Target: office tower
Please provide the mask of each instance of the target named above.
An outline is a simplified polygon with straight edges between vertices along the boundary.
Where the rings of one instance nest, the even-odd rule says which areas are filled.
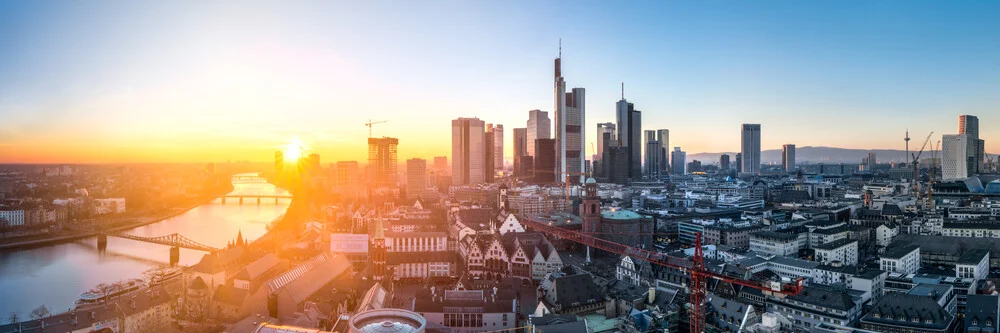
[[[787,172],[793,171],[796,167],[795,156],[795,152],[796,146],[793,144],[785,144],[782,148],[782,168]]]
[[[657,138],[657,131],[651,130],[646,130],[645,133],[646,148],[645,165],[645,176],[649,179],[658,179],[663,168],[660,164],[662,160],[660,155],[662,146]]]
[[[444,174],[449,172],[448,169],[449,169],[448,164],[448,160],[447,156],[438,156],[434,158],[434,169],[437,174]]]
[[[981,140],[979,136],[979,122],[977,116],[969,115],[959,115],[959,134],[964,134],[969,135],[970,143],[967,148],[969,152],[967,158],[972,161],[968,168],[971,172],[970,175],[982,172],[983,164],[985,157],[985,147],[984,140]]]
[[[942,142],[942,180],[948,180],[963,179],[969,177],[975,157],[969,155],[970,147],[975,145],[973,136],[969,134],[955,134],[953,135],[942,135]]]
[[[308,158],[309,164],[312,170],[319,170],[321,167],[321,162],[320,155],[316,153],[312,153],[308,155]]]
[[[486,178],[484,161],[486,156],[485,143],[485,123],[477,118],[459,118],[452,121],[452,183],[455,185],[476,184],[485,182]]]
[[[535,142],[536,154],[533,158],[534,165],[533,176],[535,183],[543,184],[548,183],[557,182],[556,175],[555,139],[537,139]]]
[[[603,159],[603,155],[608,143],[604,138],[607,137],[614,143],[615,137],[616,127],[614,123],[608,122],[604,123],[597,123],[596,142],[596,153],[597,157],[595,160],[599,161]]]
[[[397,152],[398,138],[382,137],[384,138],[368,138],[368,166],[372,174],[373,179],[375,186],[395,186],[397,181]]]
[[[761,163],[760,156],[761,152],[760,137],[761,128],[760,124],[743,124],[741,134],[741,146],[742,168],[741,172],[746,173],[758,173]]]
[[[282,173],[284,165],[284,155],[283,151],[280,151],[280,150],[275,152],[274,157],[274,169],[275,173],[280,174]]]
[[[528,180],[533,180],[534,174],[534,158],[529,155],[521,156],[520,163],[520,167],[518,175],[521,179]]]
[[[627,185],[628,183],[629,165],[631,158],[626,147],[619,147],[615,145],[610,145],[605,150],[602,165],[602,175],[609,182],[617,184]]]
[[[585,88],[573,88],[571,92],[566,93],[566,83],[561,73],[561,46],[560,48],[560,56],[554,60],[554,131],[556,143],[556,172],[560,181],[568,181],[583,183],[583,175],[569,175],[582,173],[585,168],[584,152],[585,140],[584,129],[585,119]]]
[[[660,174],[663,175],[668,174],[671,168],[669,164],[669,130],[665,129],[657,129],[657,141],[659,141],[661,147],[660,152]]]
[[[742,153],[737,153],[735,158],[735,162],[736,168],[737,173],[742,172]]]
[[[621,147],[626,147],[630,157],[628,178],[639,178],[641,175],[641,137],[642,133],[641,124],[641,112],[634,109],[634,104],[628,102],[623,98],[616,103],[616,117],[618,128],[618,142]]]
[[[730,167],[730,155],[726,154],[722,154],[721,156],[720,154],[720,170],[724,171],[729,169]]]
[[[680,149],[682,147],[675,147],[673,152],[671,154],[671,175],[686,175],[686,153]]]
[[[360,183],[359,163],[356,161],[338,161],[336,164],[336,169],[334,181],[334,185],[338,187],[355,186]]]
[[[535,156],[535,140],[540,139],[546,139],[551,137],[551,122],[548,115],[548,111],[532,110],[529,113],[529,118],[527,124],[527,132],[526,136],[527,154],[525,155]]]
[[[494,171],[503,171],[504,167],[504,130],[502,124],[495,124],[492,128],[494,150],[493,148],[494,166]]]
[[[409,199],[416,199],[421,197],[427,189],[427,164],[425,159],[414,158],[407,160],[407,176],[406,197]]]
[[[495,145],[494,147],[495,133],[493,130],[492,125],[487,124],[486,131],[484,134],[484,151],[485,151],[483,164],[485,177],[484,182],[488,183],[492,183],[497,171],[494,167]]]
[[[690,173],[697,172],[701,172],[702,170],[702,166],[700,161],[698,160],[693,160],[692,162],[688,163],[686,168],[686,172]]]
[[[522,176],[521,171],[521,157],[527,155],[527,128],[513,128],[513,162],[514,160],[513,171],[515,176]]]

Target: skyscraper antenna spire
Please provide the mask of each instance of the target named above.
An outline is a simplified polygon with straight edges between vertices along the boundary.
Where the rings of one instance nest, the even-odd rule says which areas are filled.
[[[559,40],[559,56],[557,57],[561,58],[561,37]]]
[[[623,97],[621,97],[624,101],[624,82],[621,82],[621,96]]]

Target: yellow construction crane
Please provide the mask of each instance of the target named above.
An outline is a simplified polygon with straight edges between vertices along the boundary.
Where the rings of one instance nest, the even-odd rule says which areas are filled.
[[[930,210],[933,212],[934,210],[933,187],[935,183],[936,171],[936,166],[938,165],[937,158],[937,151],[941,142],[940,140],[936,142],[934,147],[932,151],[932,157],[931,170],[928,189],[928,201]]]
[[[372,138],[372,129],[373,125],[384,123],[388,122],[388,120],[378,121],[372,121],[370,118],[364,125],[368,127],[369,129],[369,138]]]

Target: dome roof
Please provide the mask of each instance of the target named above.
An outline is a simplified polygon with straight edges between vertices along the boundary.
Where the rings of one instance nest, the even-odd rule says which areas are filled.
[[[628,210],[619,210],[613,211],[603,213],[602,217],[607,219],[624,220],[640,219],[642,216],[635,212]]]
[[[595,179],[592,177],[591,177],[587,179],[585,183],[588,184],[595,184],[597,183]]]

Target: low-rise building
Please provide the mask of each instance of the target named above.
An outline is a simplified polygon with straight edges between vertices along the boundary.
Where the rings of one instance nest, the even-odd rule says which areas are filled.
[[[955,316],[947,311],[931,298],[906,294],[888,294],[877,301],[870,312],[861,319],[861,328],[882,332],[952,332],[956,322]]]
[[[957,278],[963,278],[979,280],[984,279],[988,276],[990,267],[989,265],[990,251],[986,249],[973,249],[967,251],[961,255],[956,263],[956,267],[955,270]]]
[[[815,246],[814,245],[815,255],[815,260],[824,264],[829,264],[839,262],[839,264],[852,266],[858,264],[858,242],[854,240],[850,240],[845,238]]]
[[[881,270],[894,273],[907,274],[912,274],[917,272],[921,264],[921,260],[920,247],[916,245],[905,245],[907,246],[889,247],[880,257],[880,266]]]
[[[806,286],[799,294],[781,297],[768,297],[767,308],[769,312],[775,312],[789,319],[796,330],[808,331],[813,327],[825,323],[848,326],[854,325],[861,316],[862,303],[859,296],[851,295],[848,291],[836,290],[827,287],[815,286]]]
[[[797,255],[798,251],[804,246],[805,240],[805,234],[788,233],[768,231],[760,231],[751,234],[749,242],[750,250],[758,253],[777,256],[782,256]]]

